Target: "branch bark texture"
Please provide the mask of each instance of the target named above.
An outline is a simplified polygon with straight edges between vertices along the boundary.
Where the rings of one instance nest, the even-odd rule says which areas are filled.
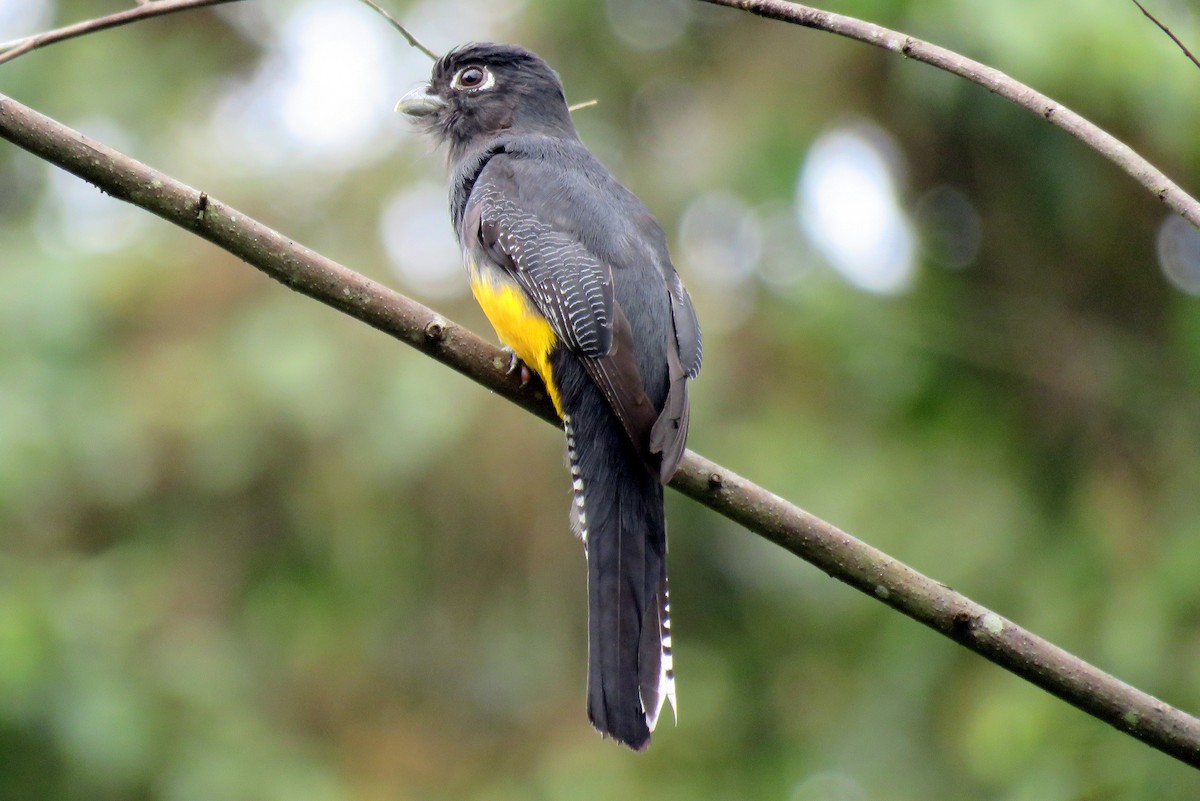
[[[1112,726],[1192,766],[1200,767],[1200,720],[1121,681],[714,462],[689,451],[671,486],[818,567],[822,571],[911,617]],[[181,183],[0,94],[0,137],[96,185],[101,191],[142,208],[218,245],[280,282],[399,339],[556,425],[554,411],[537,382],[525,387],[506,372],[507,358],[497,349],[437,313],[298,244],[205,193]]]
[[[1069,108],[998,70],[944,48],[891,29],[851,17],[781,0],[700,0],[711,4],[747,11],[759,16],[832,33],[869,44],[936,67],[971,81],[1039,116],[1072,135],[1125,171],[1169,208],[1200,230],[1200,203],[1154,166],[1124,143]]]

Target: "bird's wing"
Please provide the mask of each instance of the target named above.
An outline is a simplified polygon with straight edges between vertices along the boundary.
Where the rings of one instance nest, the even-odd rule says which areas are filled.
[[[698,320],[689,295],[677,273],[673,273],[667,278],[671,302],[672,318],[676,336],[681,367],[688,378],[696,378],[700,370],[703,356],[703,342]]]
[[[478,242],[492,263],[504,269],[518,284],[552,326],[557,337],[573,351],[583,356],[600,357],[607,355],[611,347],[615,304],[611,270],[568,233],[556,229],[546,220],[554,214],[552,209],[538,208],[546,199],[539,197],[530,198],[517,175],[522,163],[498,154],[483,169],[471,192],[464,227],[462,242]]]
[[[631,440],[648,461],[657,462],[650,454],[651,431],[658,415],[651,402],[634,358],[633,339],[628,320],[615,298],[612,268],[555,221],[563,217],[565,202],[553,184],[555,176],[543,166],[499,153],[488,162],[474,183],[463,219],[461,241],[479,249],[481,254],[512,277],[546,319],[565,346],[583,359],[585,368],[620,419]]]
[[[669,293],[674,341],[668,344],[667,351],[668,392],[661,411],[651,431],[650,452],[661,454],[660,479],[664,484],[670,481],[683,457],[687,439],[690,409],[687,382],[698,375],[703,357],[703,342],[697,318],[688,293],[668,260],[662,268]]]

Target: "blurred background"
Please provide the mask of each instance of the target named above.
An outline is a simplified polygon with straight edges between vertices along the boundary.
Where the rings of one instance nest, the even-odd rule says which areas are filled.
[[[602,742],[585,720],[585,574],[581,548],[567,530],[569,487],[559,433],[396,342],[276,284],[224,253],[8,145],[0,143],[0,799],[7,801],[508,799],[1196,799],[1198,774],[1093,720],[685,499],[668,497],[680,723],[664,723],[644,756]],[[542,53],[562,74],[571,101],[600,100],[575,116],[585,142],[658,214],[702,318],[707,363],[693,391],[692,447],[1139,687],[1195,713],[1200,702],[1200,236],[1117,169],[1057,129],[962,80],[851,41],[684,0],[397,0],[387,5],[437,52],[467,40],[513,40]],[[372,11],[352,0],[257,0],[147,22],[57,45],[0,67],[0,90],[237,207],[309,246],[492,336],[468,295],[446,214],[444,159],[391,109],[431,66]],[[1028,82],[1115,133],[1194,193],[1200,185],[1200,73],[1131,3],[1076,0],[847,0],[827,6],[951,47]],[[120,9],[120,0],[0,0],[0,41]],[[1200,46],[1200,14],[1185,0],[1156,0],[1151,9],[1194,49]]]

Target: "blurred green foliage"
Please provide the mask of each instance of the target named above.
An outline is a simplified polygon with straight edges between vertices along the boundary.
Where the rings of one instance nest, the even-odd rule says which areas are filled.
[[[568,488],[557,433],[391,340],[274,284],[211,246],[110,199],[14,148],[0,145],[0,797],[8,801],[705,798],[852,801],[859,799],[1196,799],[1198,776],[684,500],[668,499],[681,717],[640,757],[598,740],[584,717],[584,565],[567,525]],[[1165,277],[1156,254],[1165,211],[1123,174],[1059,131],[965,82],[853,42],[682,0],[434,0],[392,8],[438,51],[468,39],[509,38],[539,51],[560,70],[572,100],[601,100],[576,116],[584,138],[660,216],[706,325],[707,363],[694,392],[692,446],[1113,673],[1185,709],[1200,710],[1200,302]],[[443,160],[388,110],[429,65],[354,0],[251,0],[212,12],[179,15],[64,43],[0,67],[0,90],[273,224],[308,245],[486,332],[463,288],[442,210]],[[1200,170],[1200,74],[1128,3],[966,0],[848,0],[831,5],[987,61],[1093,118],[1193,190]],[[901,206],[919,228],[912,277],[898,292],[865,292],[833,270],[796,221],[796,184],[811,144],[826,132],[866,127],[890,154]],[[696,263],[721,242],[680,242],[693,203],[714,193],[743,214],[756,257],[735,269]],[[0,40],[117,9],[118,2],[0,0]],[[1200,17],[1186,4],[1162,2],[1156,10],[1186,42],[1200,43]]]

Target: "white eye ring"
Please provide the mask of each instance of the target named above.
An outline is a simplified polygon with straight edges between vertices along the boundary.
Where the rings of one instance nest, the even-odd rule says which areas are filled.
[[[451,83],[452,88],[463,91],[474,92],[482,91],[491,88],[495,83],[495,75],[483,65],[469,65],[460,69],[455,75]]]

